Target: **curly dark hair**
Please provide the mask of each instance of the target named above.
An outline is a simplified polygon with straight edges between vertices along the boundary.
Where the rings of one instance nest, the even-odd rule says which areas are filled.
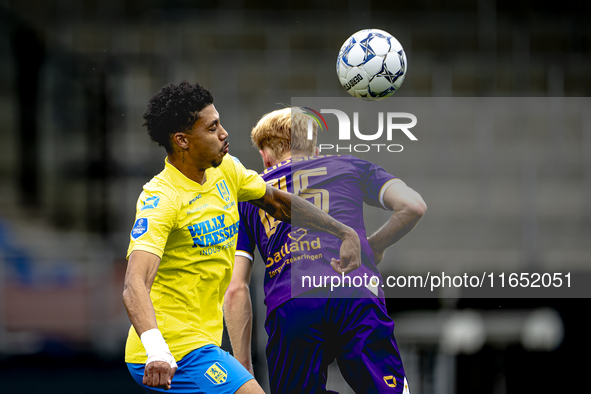
[[[213,96],[209,91],[198,84],[191,84],[184,81],[177,85],[171,83],[161,89],[161,91],[153,96],[149,101],[147,110],[143,116],[145,121],[143,125],[146,127],[151,140],[165,148],[168,153],[172,152],[172,148],[170,142],[171,135],[188,130],[199,118],[199,112],[207,106],[213,103]]]

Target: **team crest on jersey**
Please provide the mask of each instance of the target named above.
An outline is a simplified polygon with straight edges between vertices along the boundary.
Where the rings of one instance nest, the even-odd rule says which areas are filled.
[[[213,384],[219,384],[224,383],[227,379],[228,374],[226,370],[217,362],[208,368],[205,375]]]
[[[230,194],[229,190],[225,181],[226,180],[221,180],[216,183],[216,187],[221,197],[225,202],[229,202],[231,197]]]
[[[158,205],[159,201],[159,197],[157,196],[153,196],[149,197],[145,200],[141,202],[145,205],[141,208],[141,211],[148,209],[155,209]]]
[[[131,236],[134,240],[137,239],[143,235],[148,231],[148,228],[149,222],[147,218],[139,218],[141,219],[137,219],[133,227],[131,232]]]

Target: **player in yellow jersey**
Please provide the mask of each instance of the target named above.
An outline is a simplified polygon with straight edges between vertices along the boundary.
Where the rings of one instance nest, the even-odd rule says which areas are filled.
[[[339,258],[331,263],[337,272],[348,272],[360,266],[360,244],[357,232],[338,222],[305,200],[269,186],[253,171],[248,170],[235,158],[228,155],[228,135],[213,104],[213,96],[200,85],[185,83],[166,86],[150,100],[144,119],[150,138],[168,151],[164,170],[145,185],[137,204],[136,220],[131,231],[123,298],[132,325],[130,329],[125,351],[125,360],[134,379],[149,392],[192,393],[264,393],[251,374],[235,359],[221,349],[224,294],[231,280],[239,221],[237,206],[238,201],[249,201],[279,220],[290,223],[292,215],[298,215],[298,224],[335,235],[344,241]]]

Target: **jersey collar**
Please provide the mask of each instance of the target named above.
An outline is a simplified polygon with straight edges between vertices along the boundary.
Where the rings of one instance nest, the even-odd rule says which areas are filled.
[[[202,185],[188,178],[173,165],[169,161],[167,156],[164,161],[165,161],[165,168],[177,182],[184,186],[191,189],[196,188],[203,188],[208,187],[212,178],[211,168],[205,169],[206,182]]]

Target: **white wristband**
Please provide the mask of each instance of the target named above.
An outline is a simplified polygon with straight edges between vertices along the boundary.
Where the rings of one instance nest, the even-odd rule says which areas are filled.
[[[161,361],[168,362],[172,368],[177,367],[175,360],[170,351],[159,329],[150,329],[142,334],[140,338],[145,349],[148,357],[146,364],[147,365],[152,362],[157,361]]]
[[[148,355],[152,353],[169,352],[169,348],[164,339],[159,329],[155,328],[144,332],[141,336],[141,341]]]

